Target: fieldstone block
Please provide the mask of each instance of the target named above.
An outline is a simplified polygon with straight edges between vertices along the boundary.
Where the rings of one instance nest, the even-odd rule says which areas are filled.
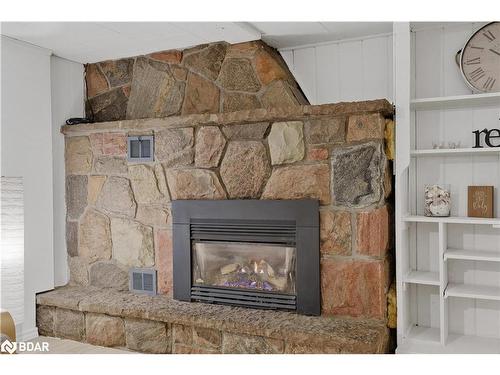
[[[86,258],[80,257],[68,257],[68,264],[70,276],[70,285],[81,285],[85,286],[89,284],[88,261]]]
[[[77,256],[78,254],[78,222],[67,221],[66,224],[66,240],[67,252],[69,256]]]
[[[261,48],[262,42],[260,41],[251,41],[249,42],[245,42],[234,44],[228,45],[227,57],[244,57],[253,58],[256,52]]]
[[[129,166],[128,170],[131,183],[134,194],[135,201],[139,204],[150,204],[159,202],[163,200],[163,197],[159,190],[157,180],[153,169],[147,165],[135,164]]]
[[[189,72],[187,80],[186,92],[184,97],[184,101],[182,109],[182,114],[184,115],[196,113],[219,113],[219,104],[220,92],[217,86],[215,86],[213,82],[203,78],[199,75]]]
[[[93,176],[89,176],[88,179],[88,190],[87,201],[89,205],[93,205],[95,204],[100,193],[103,185],[106,179],[106,176],[99,175],[95,175]]]
[[[85,209],[87,205],[87,186],[88,180],[87,176],[77,175],[70,175],[66,177],[66,200],[67,214],[69,219],[77,220],[81,215]]]
[[[362,255],[384,257],[388,248],[389,242],[389,214],[387,206],[385,206],[369,211],[361,212],[357,214],[357,253]]]
[[[173,338],[173,343],[176,344],[182,344],[191,346],[193,343],[193,329],[191,326],[187,326],[179,324],[172,324]]]
[[[336,211],[329,209],[320,210],[320,249],[323,254],[342,255],[351,255],[352,230],[351,223],[351,213],[344,211]]]
[[[124,85],[130,83],[132,78],[134,59],[130,58],[124,58],[126,59],[112,60],[105,61],[99,63],[100,68],[107,78],[108,82],[110,83],[111,87],[115,87]]]
[[[309,144],[340,143],[344,142],[345,136],[345,129],[346,119],[343,117],[332,117],[334,118],[316,119],[308,121],[305,126],[306,134],[306,139]]]
[[[269,180],[266,185],[261,199],[306,199],[304,198],[318,199],[322,205],[326,205],[330,203],[330,174],[328,165],[324,164],[318,164],[314,165],[299,165],[282,167],[274,170]]]
[[[178,64],[181,62],[183,53],[181,52],[183,51],[175,50],[168,50],[166,51],[162,51],[153,53],[148,55],[150,58],[164,62],[170,64]]]
[[[86,341],[91,344],[101,346],[112,347],[121,346],[125,346],[125,332],[123,320],[121,318],[108,316],[103,314],[87,313],[86,316]]]
[[[186,81],[187,77],[189,71],[183,67],[174,65],[175,66],[171,66],[172,73],[175,79],[179,81]]]
[[[222,353],[239,354],[281,354],[284,350],[284,342],[281,340],[263,337],[246,335],[242,335],[224,332],[223,331],[222,349]]]
[[[191,70],[204,76],[213,81],[216,80],[219,75],[220,70],[226,54],[227,44],[225,43],[217,43],[206,46],[198,46],[190,50],[185,50],[182,64]]]
[[[193,327],[193,345],[196,346],[214,350],[220,351],[222,342],[222,333],[218,330],[207,328],[197,327]]]
[[[354,207],[358,208],[367,206],[379,202],[383,197],[383,172],[385,165],[385,157],[380,143],[371,142],[364,144],[336,149],[332,153],[331,157],[332,175],[332,185],[334,204],[345,207]]]
[[[217,176],[213,171],[202,169],[168,169],[166,173],[168,183],[173,200],[180,199],[226,199],[226,194]]]
[[[371,139],[384,139],[385,121],[384,117],[379,113],[374,113],[372,114],[368,114],[354,115],[350,116],[348,121],[347,138],[348,142],[368,140]]]
[[[267,130],[270,124],[266,122],[262,122],[258,123],[235,125],[228,125],[223,127],[222,130],[225,136],[230,140],[240,140],[244,139],[249,140],[259,140],[263,139]]]
[[[111,258],[111,241],[110,222],[108,217],[99,212],[89,208],[82,217],[80,221],[79,236],[79,248],[78,252],[80,256],[86,258],[90,262],[98,260],[106,260]]]
[[[149,267],[154,265],[154,253],[152,229],[137,222],[128,219],[116,218],[111,218],[111,229],[113,249],[113,258],[124,265],[134,267]]]
[[[131,119],[157,117],[164,117],[179,113],[181,108],[184,96],[184,89],[185,83],[177,81],[173,76],[169,68],[168,64],[143,57],[138,57],[134,65],[130,96],[127,108],[127,118]]]
[[[88,64],[86,73],[87,79],[87,93],[90,98],[95,96],[108,90],[108,83],[103,73],[97,64]]]
[[[231,198],[258,198],[263,185],[269,175],[271,169],[269,163],[265,147],[260,141],[231,141],[228,147],[220,168],[221,177]]]
[[[61,338],[74,340],[79,341],[83,341],[85,337],[85,320],[84,313],[78,311],[70,310],[66,309],[56,308],[54,318],[54,332],[55,336]]]
[[[234,92],[225,92],[223,96],[223,112],[232,112],[236,111],[256,109],[261,107],[260,101],[258,99],[256,95],[244,93]]]
[[[95,155],[118,156],[125,157],[127,152],[127,139],[125,133],[117,133],[113,132],[111,133],[105,132],[107,133],[93,133],[89,135],[90,140],[94,154]]]
[[[127,90],[123,87],[117,87],[93,97],[86,102],[86,113],[89,118],[93,113],[95,122],[112,121],[124,120],[126,118],[127,108],[129,98],[126,94]],[[89,109],[92,108],[92,111]]]
[[[154,242],[155,246],[155,265],[157,272],[157,292],[163,294],[170,294],[173,290],[173,261],[172,234],[171,230],[161,229],[157,229],[155,232],[155,238]]]
[[[149,206],[139,205],[137,209],[136,218],[139,221],[143,224],[150,226],[161,227],[167,227],[170,215],[168,208],[160,206]]]
[[[193,145],[194,145],[194,128],[179,128],[177,129],[168,129],[155,132],[155,159],[164,163],[166,167],[181,165],[187,165],[192,164],[194,157]]]
[[[380,319],[385,319],[387,301],[386,296],[388,267],[384,260],[339,260],[323,259],[321,263],[322,311],[324,314],[335,315],[344,315]]]
[[[278,80],[286,80],[291,78],[291,74],[289,74],[285,67],[277,62],[281,60],[281,56],[272,56],[268,51],[261,49],[256,53],[255,58],[255,65],[258,76],[263,85],[267,85],[273,81]]]
[[[178,344],[174,344],[172,352],[172,354],[221,354],[220,350],[216,350],[204,348],[190,346],[188,345]]]
[[[125,158],[118,157],[98,156],[94,162],[94,172],[104,174],[127,174],[127,163]]]
[[[129,318],[125,320],[126,345],[129,349],[142,352],[151,353],[171,353],[171,344],[169,332],[165,323],[155,321]]]
[[[270,83],[260,98],[263,106],[266,108],[274,108],[292,106],[308,104],[307,100],[300,94],[297,89],[293,87],[286,81],[279,80]]]
[[[87,174],[91,171],[92,165],[92,154],[91,145],[88,137],[84,136],[80,136],[76,137],[72,137],[66,138],[65,151],[65,170],[67,175],[76,174]]]
[[[121,267],[112,261],[101,261],[91,264],[89,270],[89,281],[91,286],[106,288],[111,288],[122,291],[128,290],[128,284],[129,278],[127,270],[123,267]]]
[[[217,82],[226,90],[252,92],[256,92],[260,90],[261,86],[249,59],[243,58],[228,58],[224,60]]]
[[[97,202],[97,207],[98,207],[109,213],[134,217],[136,212],[136,203],[131,189],[129,180],[125,178],[112,176],[106,180],[103,186]]]
[[[154,169],[156,179],[158,184],[158,188],[163,197],[163,201],[166,202],[170,201],[170,195],[168,190],[166,178],[163,167],[161,164],[155,164]]]
[[[274,165],[287,163],[291,163],[302,160],[304,156],[304,147],[303,126],[301,121],[291,121],[289,122],[279,122],[273,124],[268,138],[268,142],[270,150],[271,162]]]
[[[195,165],[198,167],[210,168],[218,166],[226,143],[225,139],[218,127],[214,126],[203,126],[197,131],[196,138]]]
[[[329,156],[329,152],[327,148],[321,147],[312,147],[314,148],[309,148],[307,154],[306,159],[309,160],[314,161],[318,161],[327,160]]]
[[[39,335],[44,336],[54,336],[54,331],[55,309],[57,308],[50,306],[42,306],[38,305],[36,309],[36,323],[38,330]]]

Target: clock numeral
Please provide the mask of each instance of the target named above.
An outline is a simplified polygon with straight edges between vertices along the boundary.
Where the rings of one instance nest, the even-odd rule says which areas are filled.
[[[490,91],[493,87],[496,81],[497,80],[491,77],[487,77],[489,78],[484,82],[483,87],[484,90],[486,91]]]
[[[466,61],[465,64],[468,65],[480,64],[480,57],[475,57],[477,58],[473,58]]]
[[[483,31],[483,35],[491,42],[496,39],[493,33],[489,30],[484,32]]]
[[[484,48],[482,47],[472,46],[471,44],[470,48],[473,49],[484,50]]]
[[[470,78],[475,82],[479,80],[480,79],[485,76],[485,73],[482,68],[478,68],[476,69],[470,73]]]

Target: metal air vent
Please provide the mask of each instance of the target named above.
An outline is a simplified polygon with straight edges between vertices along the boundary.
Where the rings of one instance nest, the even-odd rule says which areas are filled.
[[[129,288],[132,292],[152,295],[156,295],[156,270],[148,268],[132,268],[129,272]]]

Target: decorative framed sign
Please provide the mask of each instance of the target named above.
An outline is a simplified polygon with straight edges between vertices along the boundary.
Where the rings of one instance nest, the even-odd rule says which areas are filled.
[[[468,217],[494,218],[494,186],[468,186]]]

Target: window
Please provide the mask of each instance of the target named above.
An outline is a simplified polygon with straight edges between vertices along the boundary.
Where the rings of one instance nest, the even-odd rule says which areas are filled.
[[[128,136],[128,161],[153,161],[153,136]]]

